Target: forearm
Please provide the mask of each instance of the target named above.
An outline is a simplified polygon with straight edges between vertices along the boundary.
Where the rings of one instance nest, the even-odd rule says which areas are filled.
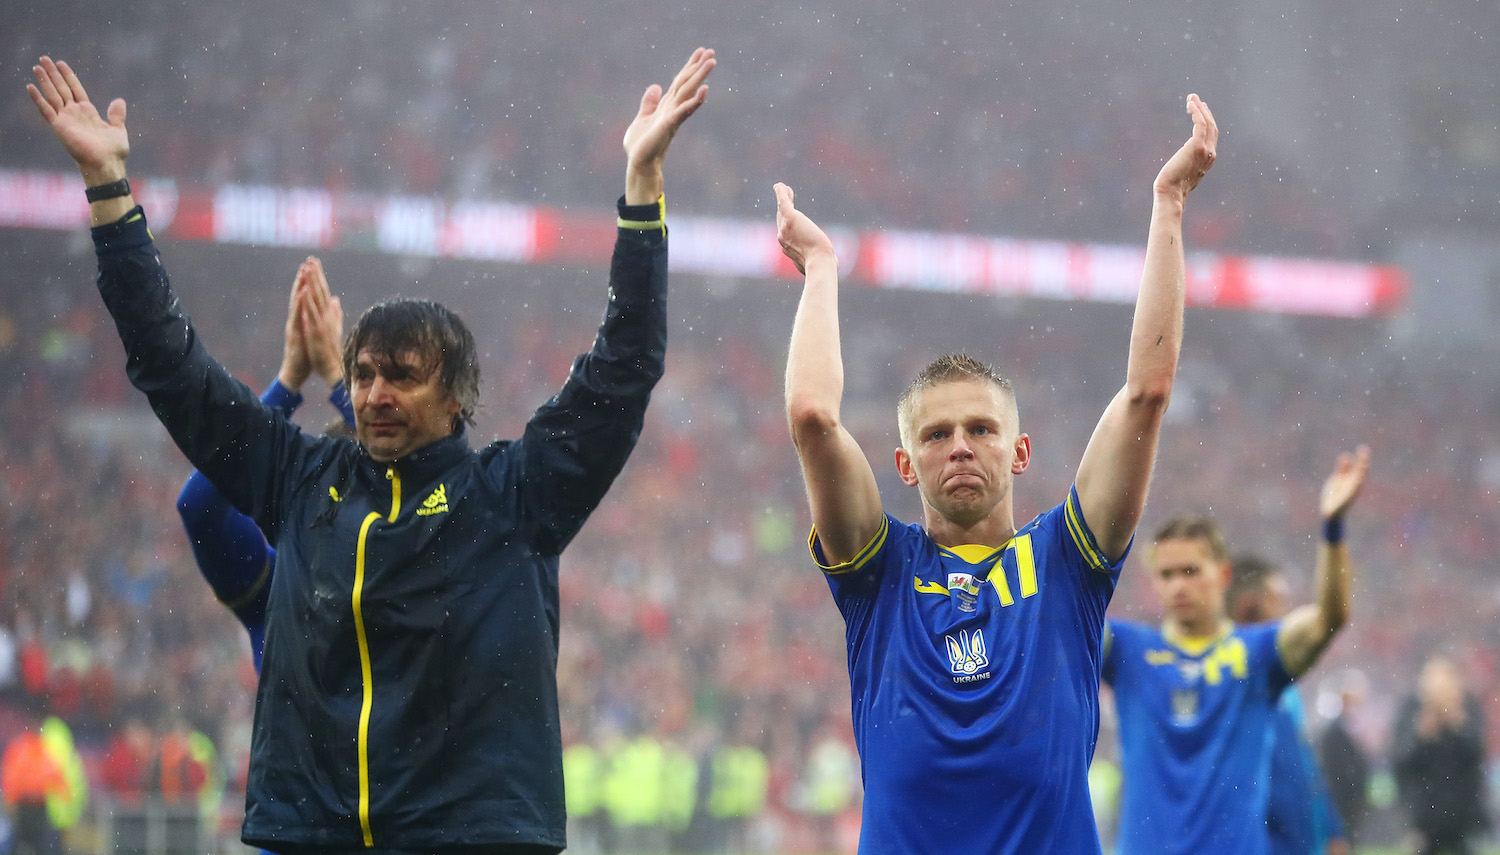
[[[1176,371],[1181,346],[1185,297],[1185,256],[1182,241],[1182,227],[1185,198],[1175,193],[1157,192],[1154,198],[1140,289],[1138,294],[1127,367],[1127,384],[1133,399],[1144,393],[1163,396],[1169,393]]]
[[[795,438],[797,423],[809,418],[837,421],[840,410],[844,384],[838,303],[837,258],[830,253],[811,256],[806,261],[805,284],[794,321],[787,362],[785,392],[788,415],[792,422]]]
[[[645,396],[664,371],[667,330],[667,241],[662,207],[655,201],[647,205],[619,207],[619,224],[610,273],[610,297],[605,316],[592,347],[575,366],[569,386],[578,381],[600,393]]]
[[[1325,540],[1319,543],[1315,574],[1315,600],[1322,632],[1330,639],[1347,623],[1350,607],[1352,584],[1348,548],[1344,543],[1330,543]]]
[[[547,553],[559,553],[602,499],[639,439],[651,391],[663,373],[666,338],[667,244],[663,224],[642,218],[660,215],[658,207],[626,207],[620,208],[621,221],[611,271],[610,298],[606,316],[591,350],[577,359],[562,390],[538,410],[528,422],[521,441],[524,464],[519,485],[534,507],[543,510],[536,515],[536,548]]]
[[[98,288],[115,324],[126,353],[126,370],[131,382],[147,396],[154,412],[191,463],[222,485],[228,482],[244,487],[245,495],[230,497],[244,506],[252,491],[251,484],[269,481],[270,460],[248,461],[252,451],[249,433],[266,433],[272,413],[205,352],[169,283],[140,210],[135,209],[122,219],[92,230],[98,261]],[[255,478],[241,477],[251,471]]]

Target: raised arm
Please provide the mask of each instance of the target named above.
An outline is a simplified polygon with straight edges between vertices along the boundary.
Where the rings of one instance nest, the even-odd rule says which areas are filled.
[[[27,87],[31,99],[83,176],[91,201],[92,234],[99,265],[98,288],[124,345],[126,370],[132,384],[146,394],[155,413],[189,460],[218,484],[240,509],[253,509],[262,529],[279,516],[280,491],[296,431],[207,354],[179,300],[172,290],[141,209],[134,202],[125,179],[125,162],[129,153],[124,100],[116,99],[109,106],[107,120],[99,115],[75,73],[67,64],[43,56],[33,70],[37,82]]]
[[[813,519],[825,558],[832,564],[852,560],[880,530],[883,514],[877,483],[869,461],[840,419],[843,379],[838,312],[838,261],[830,239],[812,220],[795,208],[793,190],[784,184],[776,184],[778,239],[784,252],[806,278],[795,319],[787,360],[785,395],[789,425],[802,469]]]
[[[651,391],[664,372],[667,331],[667,237],[664,215],[662,166],[668,147],[683,123],[704,103],[708,91],[703,82],[716,64],[712,49],[697,48],[664,92],[658,84],[648,87],[623,138],[627,158],[625,195],[618,207],[618,229],[610,273],[610,294],[605,317],[590,351],[577,359],[562,390],[534,414],[523,435],[525,463],[519,486],[539,514],[534,520],[538,550],[559,553],[603,497],[626,462],[639,437]]]
[[[1187,110],[1193,121],[1193,135],[1166,163],[1154,182],[1153,208],[1131,337],[1125,385],[1108,405],[1085,451],[1075,482],[1083,515],[1105,557],[1119,559],[1127,549],[1144,509],[1148,485],[1156,453],[1161,423],[1169,401],[1181,345],[1185,284],[1185,259],[1182,244],[1182,223],[1186,197],[1215,162],[1218,131],[1211,112],[1194,94],[1187,98]]]
[[[1335,470],[1324,483],[1320,498],[1320,512],[1323,522],[1323,534],[1318,547],[1315,577],[1315,601],[1290,612],[1278,629],[1277,644],[1284,665],[1290,675],[1299,676],[1310,668],[1345,624],[1349,615],[1351,584],[1348,548],[1343,542],[1343,522],[1345,514],[1357,497],[1364,483],[1370,463],[1370,452],[1368,446],[1360,446],[1355,452],[1340,454]]]

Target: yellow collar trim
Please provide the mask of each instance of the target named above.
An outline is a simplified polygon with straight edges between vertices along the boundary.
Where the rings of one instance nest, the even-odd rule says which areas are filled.
[[[1178,630],[1175,624],[1163,623],[1162,634],[1165,641],[1190,656],[1200,656],[1233,632],[1235,624],[1227,619],[1222,621],[1215,632],[1207,635],[1197,636],[1187,635]]]

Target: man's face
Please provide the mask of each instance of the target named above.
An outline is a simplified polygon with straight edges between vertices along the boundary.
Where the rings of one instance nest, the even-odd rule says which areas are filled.
[[[1155,544],[1148,557],[1151,581],[1164,611],[1178,622],[1201,625],[1217,621],[1223,614],[1225,589],[1229,579],[1228,563],[1215,560],[1208,543],[1201,539],[1166,539]]]
[[[355,414],[357,438],[376,461],[391,462],[452,433],[453,418],[461,409],[459,402],[442,387],[440,372],[435,364],[429,366],[415,351],[403,351],[392,361],[379,360],[367,349],[361,349],[356,357],[350,391]]]
[[[965,380],[941,384],[922,390],[912,403],[908,447],[896,450],[897,469],[906,484],[918,486],[925,504],[947,519],[967,527],[987,517],[1010,493],[1014,475],[1025,470],[1030,454],[1029,438],[1019,432],[1014,399],[1003,390],[984,380]]]

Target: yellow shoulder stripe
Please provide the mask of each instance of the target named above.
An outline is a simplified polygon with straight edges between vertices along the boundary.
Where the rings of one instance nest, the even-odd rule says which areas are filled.
[[[1101,571],[1108,571],[1109,563],[1098,551],[1087,529],[1078,505],[1076,493],[1071,490],[1065,508],[1065,518],[1069,533],[1091,568]]]
[[[840,564],[826,565],[820,559],[816,548],[817,538],[816,525],[809,535],[808,545],[815,563],[826,574],[837,575],[856,571],[880,550],[887,536],[890,518],[882,516],[880,528],[868,544],[857,553],[854,558]]]

